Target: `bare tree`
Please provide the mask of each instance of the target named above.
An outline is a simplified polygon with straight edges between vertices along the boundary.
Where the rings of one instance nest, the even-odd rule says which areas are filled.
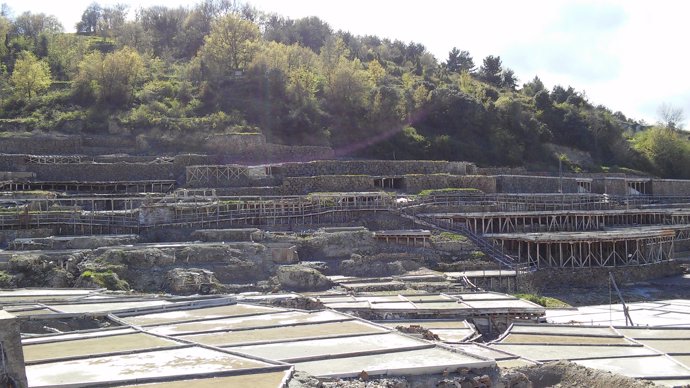
[[[667,103],[662,103],[657,110],[657,114],[661,124],[665,126],[666,128],[674,130],[679,130],[683,129],[685,119],[685,115],[683,109],[679,108]]]

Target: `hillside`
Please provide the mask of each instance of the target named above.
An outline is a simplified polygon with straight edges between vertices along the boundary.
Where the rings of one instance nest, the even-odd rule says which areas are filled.
[[[0,15],[0,43],[1,73],[0,130],[3,136],[19,136],[29,132],[115,134],[145,144],[161,138],[183,150],[188,144],[198,144],[212,134],[262,132],[269,142],[292,145],[330,145],[338,156],[390,159],[436,159],[472,161],[485,166],[523,166],[551,170],[557,169],[559,157],[571,171],[625,168],[671,178],[689,178],[690,142],[671,125],[649,128],[603,106],[595,106],[573,87],[556,86],[548,91],[537,77],[521,85],[498,55],[474,61],[470,53],[453,48],[444,60],[433,57],[422,44],[333,31],[328,24],[314,17],[293,20],[257,11],[249,5],[235,6],[223,1],[209,0],[190,8],[151,7],[138,10],[136,20],[126,21],[123,7],[93,4],[84,11],[76,32],[66,32],[54,17],[39,13],[25,13],[11,19]]]

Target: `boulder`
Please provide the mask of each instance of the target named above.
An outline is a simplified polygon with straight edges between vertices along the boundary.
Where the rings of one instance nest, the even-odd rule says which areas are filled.
[[[174,268],[166,273],[163,285],[164,290],[173,294],[181,295],[200,294],[207,294],[217,292],[220,285],[212,272],[208,270],[196,268]]]
[[[277,279],[283,289],[298,291],[315,291],[328,289],[332,286],[332,282],[324,275],[315,269],[299,265],[280,266],[276,272]]]

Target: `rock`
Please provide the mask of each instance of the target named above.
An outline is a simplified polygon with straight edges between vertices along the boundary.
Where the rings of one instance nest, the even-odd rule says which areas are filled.
[[[299,309],[304,310],[320,310],[325,308],[324,304],[318,300],[301,296],[296,297],[282,298],[271,298],[267,300],[270,305],[278,307]]]
[[[388,254],[378,254],[370,256],[365,256],[357,254],[352,254],[349,260],[344,260],[340,262],[339,269],[339,274],[350,276],[359,276],[364,277],[400,275],[420,268],[423,260],[417,256],[404,253],[390,253]]]
[[[118,274],[111,271],[104,271],[100,272],[87,270],[82,273],[75,283],[75,287],[86,288],[106,288],[110,290],[121,291],[126,291],[130,290],[129,284],[118,276]]]
[[[321,388],[323,385],[318,379],[311,375],[305,372],[300,371],[296,371],[293,375],[288,384],[288,388]]]
[[[319,231],[307,238],[299,242],[298,250],[302,259],[308,259],[312,258],[321,259],[340,259],[349,257],[353,252],[365,254],[370,254],[376,251],[376,244],[372,233],[365,229],[359,229],[357,230],[331,232]]]
[[[2,270],[0,270],[0,288],[15,288],[17,283],[16,277]]]
[[[330,269],[327,263],[322,261],[303,261],[299,264],[306,267],[312,268],[322,273],[327,273]]]
[[[278,281],[283,288],[296,291],[315,291],[328,289],[332,286],[332,282],[325,276],[315,269],[299,265],[290,265],[278,267],[276,274]]]
[[[277,264],[293,264],[299,262],[299,256],[295,245],[287,243],[271,243],[266,245],[271,253],[272,261]]]
[[[213,273],[207,270],[196,268],[174,268],[166,273],[163,285],[165,291],[178,295],[201,294],[207,294],[217,292],[219,284]]]

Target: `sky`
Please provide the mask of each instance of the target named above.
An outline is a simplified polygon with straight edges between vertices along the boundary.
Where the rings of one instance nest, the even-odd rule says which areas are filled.
[[[504,66],[514,70],[520,85],[538,76],[549,89],[558,84],[583,92],[594,105],[602,104],[631,118],[653,123],[659,120],[658,109],[661,104],[683,109],[686,117],[690,116],[690,72],[684,69],[690,61],[690,52],[685,45],[685,39],[690,36],[690,23],[686,20],[690,14],[690,2],[670,0],[607,0],[591,1],[545,0],[500,0],[428,0],[420,1],[398,0],[248,0],[250,4],[263,11],[276,13],[293,19],[308,16],[317,16],[336,30],[348,31],[356,35],[370,35],[423,44],[440,62],[444,62],[453,47],[469,51],[478,67],[487,55],[500,56]],[[64,25],[66,31],[73,31],[75,24],[92,0],[0,0],[10,6],[15,15],[25,11],[55,15]],[[153,5],[178,6],[192,6],[196,1],[168,0],[100,0],[100,5],[129,4],[132,18],[136,9]]]

